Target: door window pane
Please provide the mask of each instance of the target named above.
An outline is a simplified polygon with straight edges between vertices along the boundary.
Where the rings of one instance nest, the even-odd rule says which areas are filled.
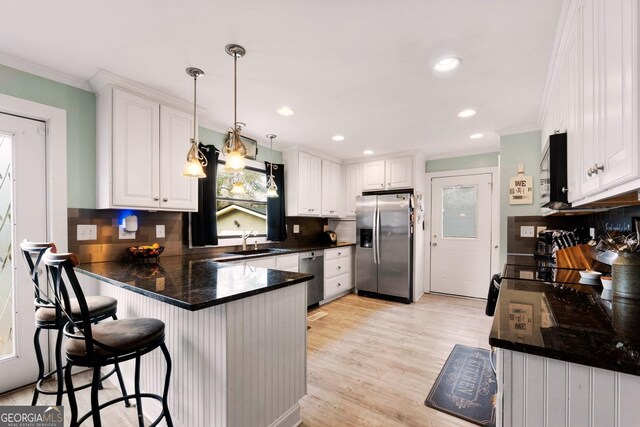
[[[477,238],[476,228],[477,220],[476,222],[477,186],[451,186],[443,188],[443,237],[464,238]]]
[[[14,306],[13,308],[12,247],[11,214],[12,199],[11,184],[11,137],[0,135],[0,358],[13,354],[13,331],[14,327],[13,318]]]

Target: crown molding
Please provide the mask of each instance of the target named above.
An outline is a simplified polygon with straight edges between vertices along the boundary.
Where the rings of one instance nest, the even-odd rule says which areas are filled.
[[[538,117],[538,127],[542,128],[543,122],[549,108],[550,98],[556,83],[560,64],[562,59],[560,56],[564,51],[571,27],[574,23],[579,6],[582,4],[583,0],[564,0],[556,31],[552,52],[549,63],[544,91]]]
[[[96,93],[98,93],[110,85],[119,87],[149,98],[153,98],[162,104],[183,110],[193,112],[193,102],[188,100],[173,96],[139,82],[120,76],[106,70],[100,69],[88,82]],[[204,107],[197,105],[197,114],[203,114],[208,110]]]
[[[425,157],[425,161],[438,160],[445,159],[478,155],[483,154],[488,154],[495,153],[499,154],[499,146],[497,147],[489,147],[467,150],[463,152],[459,151],[455,151],[440,153],[429,155]]]
[[[541,126],[532,124],[528,125],[518,126],[513,127],[505,128],[496,131],[496,133],[499,137],[517,134],[533,132],[537,131],[541,131]]]
[[[90,92],[93,92],[90,84],[85,80],[45,66],[31,61],[1,52],[0,53],[0,64],[31,74],[70,86]]]

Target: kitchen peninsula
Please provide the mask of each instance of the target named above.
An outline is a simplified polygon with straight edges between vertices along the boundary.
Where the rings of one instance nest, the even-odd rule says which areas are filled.
[[[163,257],[159,263],[141,264],[110,262],[84,264],[77,268],[83,286],[97,285],[100,294],[117,298],[119,318],[150,317],[161,319],[166,325],[166,342],[174,362],[169,395],[169,405],[175,426],[293,426],[300,422],[299,400],[306,392],[306,283],[312,275],[216,262],[212,259],[192,257]],[[166,370],[163,358],[150,354],[142,366],[141,379],[142,389],[159,393],[163,384],[157,373]],[[153,420],[161,408],[154,401],[143,401],[144,415]],[[134,368],[131,362],[121,366],[127,387],[133,387]]]
[[[496,370],[498,386],[498,426],[543,425],[625,426],[637,425],[640,414],[637,397],[640,393],[640,302],[615,299],[597,283],[580,284],[579,270],[562,269],[551,266],[536,267],[533,257],[519,257],[508,258],[488,343],[497,348]]]

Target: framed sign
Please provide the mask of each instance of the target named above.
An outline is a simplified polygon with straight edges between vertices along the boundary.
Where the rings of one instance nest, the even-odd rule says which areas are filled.
[[[509,327],[510,332],[520,335],[533,335],[533,305],[517,303],[508,303]]]
[[[520,175],[510,178],[509,189],[509,201],[510,205],[533,204],[533,178],[529,176]]]

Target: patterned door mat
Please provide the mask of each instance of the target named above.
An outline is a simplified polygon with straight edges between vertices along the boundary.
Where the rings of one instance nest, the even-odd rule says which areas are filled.
[[[490,351],[457,344],[449,356],[425,401],[425,405],[481,426],[495,426],[495,397],[497,390],[496,378],[491,365],[490,356]]]

